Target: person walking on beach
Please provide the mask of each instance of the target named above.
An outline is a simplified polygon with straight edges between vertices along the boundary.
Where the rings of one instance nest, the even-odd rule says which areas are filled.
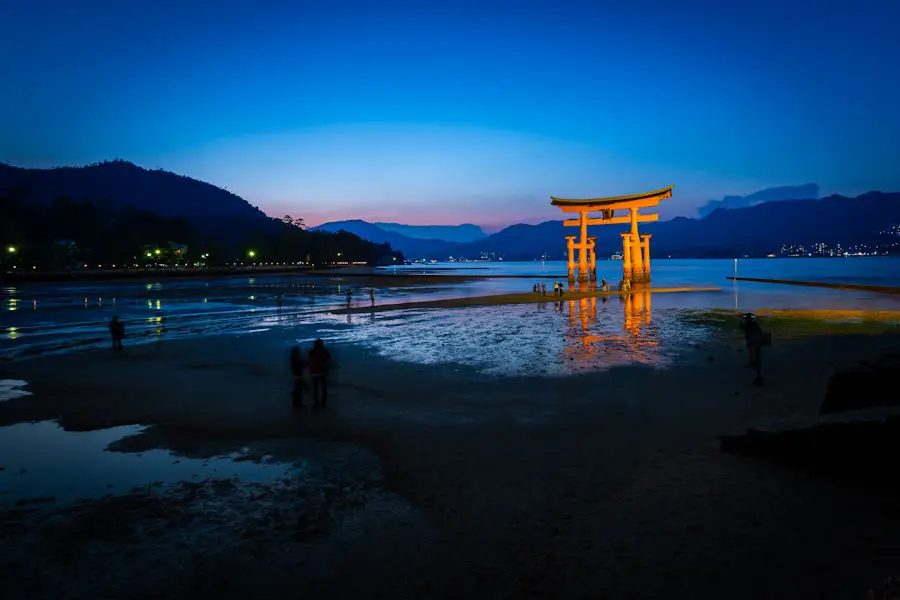
[[[555,280],[554,285],[553,294],[555,297],[559,296],[559,282]]]
[[[763,385],[761,373],[761,347],[765,344],[767,335],[763,332],[756,318],[752,313],[745,313],[741,318],[741,327],[744,331],[748,352],[748,362],[747,366],[751,366],[755,367],[756,375],[752,385]]]
[[[346,301],[348,305],[348,307],[351,303],[352,299],[352,294],[350,289],[349,288],[346,294]]]
[[[331,357],[329,352],[325,347],[322,339],[316,339],[309,354],[309,365],[313,396],[314,406],[323,408],[327,407],[327,378]],[[321,387],[321,402],[319,399],[319,391]]]
[[[290,355],[290,366],[293,379],[293,384],[292,403],[294,409],[304,407],[303,400],[303,392],[305,385],[303,378],[303,371],[304,367],[301,349],[299,345],[295,345],[291,348]]]
[[[605,278],[601,278],[601,291],[605,292],[608,291],[608,286],[607,282]]]
[[[370,292],[369,293],[372,307],[373,306],[375,305],[375,292],[374,288],[370,288]]]
[[[114,315],[109,324],[109,328],[112,340],[113,348],[116,352],[123,352],[123,346],[122,341],[125,336],[125,324],[121,321],[117,315]]]

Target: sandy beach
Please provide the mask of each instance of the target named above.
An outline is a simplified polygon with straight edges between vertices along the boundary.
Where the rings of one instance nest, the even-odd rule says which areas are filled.
[[[65,429],[86,430],[136,423],[153,427],[113,444],[113,451],[136,453],[160,447],[187,457],[209,458],[242,447],[289,462],[307,461],[318,466],[279,484],[253,486],[215,480],[85,502],[66,509],[26,505],[3,514],[3,577],[11,598],[75,597],[86,590],[116,597],[246,597],[511,598],[515,597],[856,598],[898,570],[900,507],[896,500],[804,472],[720,453],[717,436],[815,418],[829,376],[837,369],[896,349],[900,335],[815,332],[780,340],[766,352],[766,386],[753,388],[738,333],[726,327],[702,345],[681,347],[674,368],[623,367],[569,377],[492,377],[458,365],[417,365],[395,361],[350,344],[333,348],[337,359],[329,410],[292,412],[285,350],[305,332],[288,329],[159,343],[130,348],[121,356],[99,351],[0,364],[1,377],[28,381],[32,395],[0,403],[0,425],[56,418]]]

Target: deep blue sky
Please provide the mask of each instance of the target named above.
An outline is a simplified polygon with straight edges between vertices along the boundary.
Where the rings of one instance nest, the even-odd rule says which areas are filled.
[[[547,197],[615,195],[677,184],[664,214],[690,214],[708,198],[784,184],[819,183],[825,192],[854,194],[873,189],[899,191],[900,87],[900,3],[895,0],[726,2],[722,1],[510,2],[208,2],[46,1],[2,3],[0,47],[0,160],[23,166],[82,164],[119,157],[150,168],[160,167],[227,187],[273,214],[293,213],[313,222],[346,218],[426,223],[472,222],[491,225],[556,217]]]

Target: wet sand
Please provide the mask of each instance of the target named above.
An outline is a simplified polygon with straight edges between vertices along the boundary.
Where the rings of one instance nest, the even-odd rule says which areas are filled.
[[[289,461],[310,460],[320,465],[316,477],[257,492],[217,484],[81,505],[71,514],[40,507],[3,515],[2,552],[10,558],[0,568],[10,598],[73,597],[88,590],[113,597],[258,597],[405,598],[657,598],[858,598],[897,569],[900,551],[900,502],[793,469],[720,453],[717,436],[816,416],[829,374],[862,358],[874,358],[897,348],[900,335],[816,335],[779,340],[764,353],[766,387],[752,387],[739,335],[724,328],[722,335],[701,346],[684,348],[675,368],[626,367],[563,378],[495,378],[456,365],[418,365],[395,362],[350,345],[333,349],[338,359],[329,411],[291,411],[285,349],[300,334],[285,330],[130,347],[123,357],[97,351],[0,364],[1,378],[26,380],[33,395],[0,403],[0,424],[54,418],[70,430],[140,423],[157,427],[115,445],[122,452],[167,448],[187,456],[207,457],[247,445]]]

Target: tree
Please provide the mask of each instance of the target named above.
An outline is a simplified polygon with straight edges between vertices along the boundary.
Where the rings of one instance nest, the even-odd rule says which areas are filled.
[[[280,220],[287,225],[296,227],[301,229],[305,229],[305,223],[303,218],[293,218],[291,215],[287,214]]]

